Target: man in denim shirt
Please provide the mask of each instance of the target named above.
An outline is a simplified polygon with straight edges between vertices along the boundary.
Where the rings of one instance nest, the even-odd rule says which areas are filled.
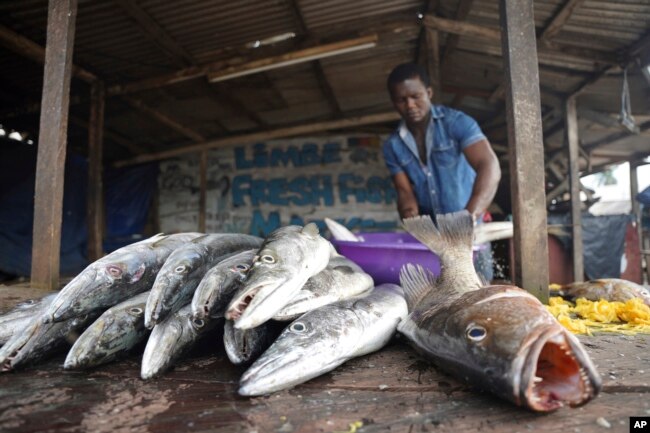
[[[501,174],[498,161],[487,139],[474,119],[459,111],[441,105],[432,105],[431,100],[433,93],[427,74],[421,66],[411,63],[396,66],[388,77],[387,85],[394,106],[402,118],[400,125],[384,144],[383,151],[386,164],[392,176],[397,194],[397,206],[401,219],[425,213],[435,218],[435,214],[446,213],[467,209],[475,220],[479,220],[495,196]],[[483,250],[490,256],[489,263],[483,263],[487,258],[481,258],[476,265],[487,280],[492,278],[491,251]]]

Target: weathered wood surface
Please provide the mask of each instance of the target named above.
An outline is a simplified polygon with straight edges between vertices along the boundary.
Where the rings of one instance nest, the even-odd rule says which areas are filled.
[[[77,0],[50,0],[48,9],[47,30],[47,46],[45,50],[44,81],[42,96],[37,158],[36,168],[31,275],[33,285],[45,289],[55,288],[59,278],[59,263],[63,193],[71,74],[77,4]]]
[[[515,255],[514,266],[515,284],[527,290],[546,304],[548,300],[548,249],[546,231],[547,226],[545,192],[544,154],[539,83],[539,76],[532,0],[500,0],[503,63],[506,74],[506,107],[508,134],[511,197],[513,210]]]
[[[68,372],[61,369],[63,354],[43,364],[0,376],[0,432],[171,432],[346,432],[352,422],[364,422],[358,432],[494,431],[499,432],[555,431],[572,432],[628,432],[629,416],[646,416],[650,414],[650,360],[647,356],[650,336],[602,335],[582,338],[603,377],[604,389],[598,398],[583,407],[574,409],[565,408],[551,414],[541,415],[516,407],[493,396],[473,389],[438,371],[402,342],[396,341],[377,353],[350,361],[332,372],[290,390],[259,398],[243,398],[236,394],[238,378],[245,369],[229,364],[220,344],[204,345],[179,363],[175,369],[158,379],[146,382],[139,379],[139,357],[134,355],[122,361],[87,371]],[[0,287],[0,299],[7,297],[10,292]],[[599,418],[606,420],[610,429],[597,422]],[[0,306],[4,311],[10,302],[4,302]],[[26,297],[11,293],[12,298]]]

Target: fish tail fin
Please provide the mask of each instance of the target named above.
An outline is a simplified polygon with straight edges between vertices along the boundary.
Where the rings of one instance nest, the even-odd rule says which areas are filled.
[[[473,225],[473,221],[468,211],[464,210],[457,212],[437,215],[438,228],[436,228],[431,218],[427,215],[408,218],[403,220],[403,225],[408,232],[425,245],[432,251],[440,256],[450,251],[465,253],[470,257],[472,253]]]
[[[404,296],[406,300],[409,312],[413,310],[431,290],[435,287],[437,279],[430,271],[425,269],[419,265],[414,265],[409,263],[402,267],[400,274],[400,284],[404,291]]]

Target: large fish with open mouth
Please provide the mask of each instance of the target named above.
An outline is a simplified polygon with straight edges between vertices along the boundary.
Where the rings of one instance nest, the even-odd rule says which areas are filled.
[[[309,279],[302,288],[282,309],[273,316],[274,320],[284,321],[293,320],[306,312],[334,302],[354,297],[373,288],[374,284],[372,277],[366,273],[356,264],[343,256],[337,256],[331,258],[326,268]]]
[[[29,324],[19,332],[15,333],[0,349],[0,371],[4,372],[12,370],[19,366],[34,363],[53,355],[58,349],[67,344],[72,344],[77,337],[80,330],[101,312],[97,310],[83,316],[79,316],[58,322],[44,322],[41,316],[34,316]]]
[[[34,317],[39,316],[42,312],[51,302],[58,293],[51,293],[39,299],[33,299],[27,300],[18,304],[10,311],[0,316],[0,346],[6,343],[16,332],[20,332],[30,324]]]
[[[258,237],[244,234],[210,234],[192,240],[174,251],[165,262],[155,279],[145,310],[145,326],[150,329],[155,325],[163,320],[171,313],[178,310],[191,300],[196,288],[206,272],[227,256],[245,249],[259,248],[262,243],[262,239]]]
[[[168,315],[165,320],[155,325],[147,342],[142,359],[141,370],[141,378],[147,380],[159,375],[171,368],[177,359],[192,348],[197,341],[206,336],[215,328],[223,322],[222,320],[206,320],[193,318],[191,308],[189,304],[179,310]]]
[[[408,338],[415,348],[443,369],[460,379],[482,388],[516,404],[541,412],[553,411],[565,405],[575,407],[586,403],[597,395],[601,387],[601,379],[587,353],[576,337],[559,324],[539,300],[527,292],[514,286],[497,285],[481,287],[472,264],[472,218],[466,211],[437,216],[438,229],[427,215],[403,220],[406,229],[441,258],[441,275],[437,279],[428,271],[409,265],[402,269],[400,278],[409,307],[409,317],[398,326],[398,330]]]
[[[236,365],[242,365],[250,363],[256,359],[271,345],[282,329],[281,325],[276,322],[268,321],[257,327],[249,329],[236,329],[232,321],[226,320],[224,324],[224,333],[223,338],[225,350],[228,357],[231,362]]]
[[[282,227],[272,232],[263,243],[242,288],[236,293],[226,312],[225,319],[234,320],[236,328],[247,329],[256,327],[273,317],[281,309],[297,294],[309,278],[324,270],[331,257],[337,254],[330,242],[320,236],[318,228],[313,222],[302,227],[293,225]]]
[[[250,250],[246,250],[224,259],[205,273],[194,293],[191,304],[193,316],[200,319],[204,319],[214,316],[218,316],[223,317],[225,310],[233,295],[240,287],[239,283],[244,280],[255,256],[257,252],[257,248]]]
[[[131,349],[146,338],[150,331],[144,327],[144,310],[149,293],[148,291],[140,294],[108,309],[81,334],[68,353],[64,363],[64,369],[70,369],[87,368],[110,362]]]
[[[200,233],[179,233],[181,234],[165,235],[159,234],[139,242],[121,248],[94,262],[87,267],[63,288],[45,311],[44,318],[45,322],[65,320],[69,318],[86,314],[95,309],[108,308],[137,294],[150,289],[160,268],[173,250],[201,235]]]
[[[643,286],[627,280],[611,278],[605,279],[597,279],[584,282],[576,282],[562,286],[556,291],[551,290],[551,295],[558,295],[570,300],[574,301],[578,298],[584,298],[588,300],[595,301],[601,300],[625,302],[630,299],[637,298],[641,298],[646,305],[650,306],[650,292]]]
[[[402,289],[398,285],[384,284],[377,287],[365,296],[338,302],[324,306],[306,313],[289,325],[271,346],[243,375],[240,382],[239,394],[246,396],[263,395],[291,387],[330,371],[352,358],[364,355],[380,349],[392,338],[399,322],[405,318],[408,312]]]

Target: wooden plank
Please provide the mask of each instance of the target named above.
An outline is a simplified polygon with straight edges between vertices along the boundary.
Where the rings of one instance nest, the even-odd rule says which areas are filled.
[[[544,184],[544,154],[542,134],[538,63],[532,0],[500,0],[500,6],[504,68],[506,75],[506,107],[508,130],[509,157],[514,224],[514,238],[515,252],[514,267],[515,283],[533,294],[544,303],[548,302],[548,249],[546,231],[547,225]]]
[[[426,28],[426,39],[427,53],[426,60],[428,72],[430,78],[433,91],[433,101],[436,103],[441,103],[442,89],[440,65],[440,50],[438,32],[429,28]]]
[[[443,55],[441,61],[442,74],[444,75],[451,62],[450,60],[452,55],[459,43],[460,36],[456,34],[450,34],[447,38]],[[456,10],[455,20],[461,22],[465,20],[471,9],[473,0],[460,0],[460,1]]]
[[[135,155],[143,153],[147,153],[148,149],[132,141],[127,139],[121,135],[105,127],[104,128],[104,136],[109,139],[115,142]],[[89,129],[89,123],[85,120],[79,117],[70,114],[69,119],[70,123],[75,124],[84,128]]]
[[[580,190],[579,153],[579,139],[576,98],[571,96],[566,103],[566,125],[568,141],[569,179],[570,186],[571,208],[572,244],[573,268],[573,279],[576,283],[584,281],[584,269],[581,209]]]
[[[105,90],[102,82],[98,81],[91,86],[91,101],[88,133],[89,137],[88,162],[87,220],[88,230],[88,261],[95,261],[103,256],[104,213],[103,186],[103,140],[105,97]]]
[[[192,65],[195,63],[190,53],[188,52],[176,41],[146,12],[135,2],[128,0],[114,0],[132,20],[134,20],[138,28],[142,31],[144,35],[171,57],[177,64],[183,66]]]
[[[574,11],[583,4],[585,0],[567,0],[560,8],[547,25],[539,36],[539,40],[549,40],[553,38],[558,34],[569,19]]]
[[[0,44],[23,56],[31,59],[39,63],[44,63],[46,56],[46,50],[41,46],[8,28],[4,26],[0,25]],[[91,83],[97,79],[96,75],[78,66],[72,65],[72,73],[77,77],[87,82]]]
[[[77,5],[77,0],[50,0],[48,8],[47,33],[47,43],[45,51],[44,80],[41,106],[46,108],[41,111],[39,133],[35,186],[35,197],[32,254],[31,277],[32,286],[50,290],[57,286],[59,277],[60,252],[62,209],[70,85]]]
[[[120,167],[152,161],[165,159],[184,154],[231,145],[294,136],[303,135],[330,130],[340,129],[393,121],[400,119],[398,114],[394,112],[387,112],[343,119],[313,123],[245,134],[217,139],[195,145],[186,146],[161,152],[153,153],[145,155],[140,155],[130,159],[118,161],[113,165],[116,167]]]
[[[136,98],[128,96],[123,96],[122,99],[130,105],[130,106],[154,119],[159,122],[167,126],[173,130],[189,138],[196,142],[206,141],[204,137],[198,133],[182,125],[165,114],[160,111],[150,107],[140,100]]]
[[[443,18],[428,14],[423,17],[423,24],[428,27],[437,30],[459,35],[466,35],[495,41],[499,41],[501,37],[500,29],[470,23]]]
[[[289,390],[258,398],[242,398],[237,395],[238,380],[245,368],[231,365],[225,357],[220,343],[205,342],[202,348],[178,361],[175,369],[154,380],[139,380],[140,357],[136,354],[121,361],[85,371],[61,371],[62,356],[35,367],[0,376],[3,397],[0,401],[0,430],[9,433],[33,433],[47,431],[93,431],[107,433],[115,431],[280,432],[351,432],[350,423],[363,422],[359,432],[421,432],[428,431],[459,432],[492,431],[496,433],[507,433],[520,431],[600,433],[607,430],[596,421],[603,417],[615,432],[628,431],[629,416],[645,416],[650,388],[650,360],[646,355],[650,345],[649,336],[598,335],[593,337],[580,337],[603,379],[603,388],[599,397],[580,408],[564,408],[544,416],[516,406],[468,386],[445,374],[402,342],[393,342],[380,351],[349,361],[332,371]]]
[[[199,176],[200,180],[199,191],[199,198],[198,231],[202,233],[206,233],[206,215],[207,209],[206,205],[207,201],[207,176],[208,154],[208,150],[201,150],[200,155]]]
[[[372,34],[365,36],[316,46],[293,51],[279,55],[253,60],[239,65],[227,67],[221,70],[208,73],[208,78],[210,82],[222,81],[276,68],[282,67],[313,60],[351,52],[374,47],[378,41],[378,34]]]

